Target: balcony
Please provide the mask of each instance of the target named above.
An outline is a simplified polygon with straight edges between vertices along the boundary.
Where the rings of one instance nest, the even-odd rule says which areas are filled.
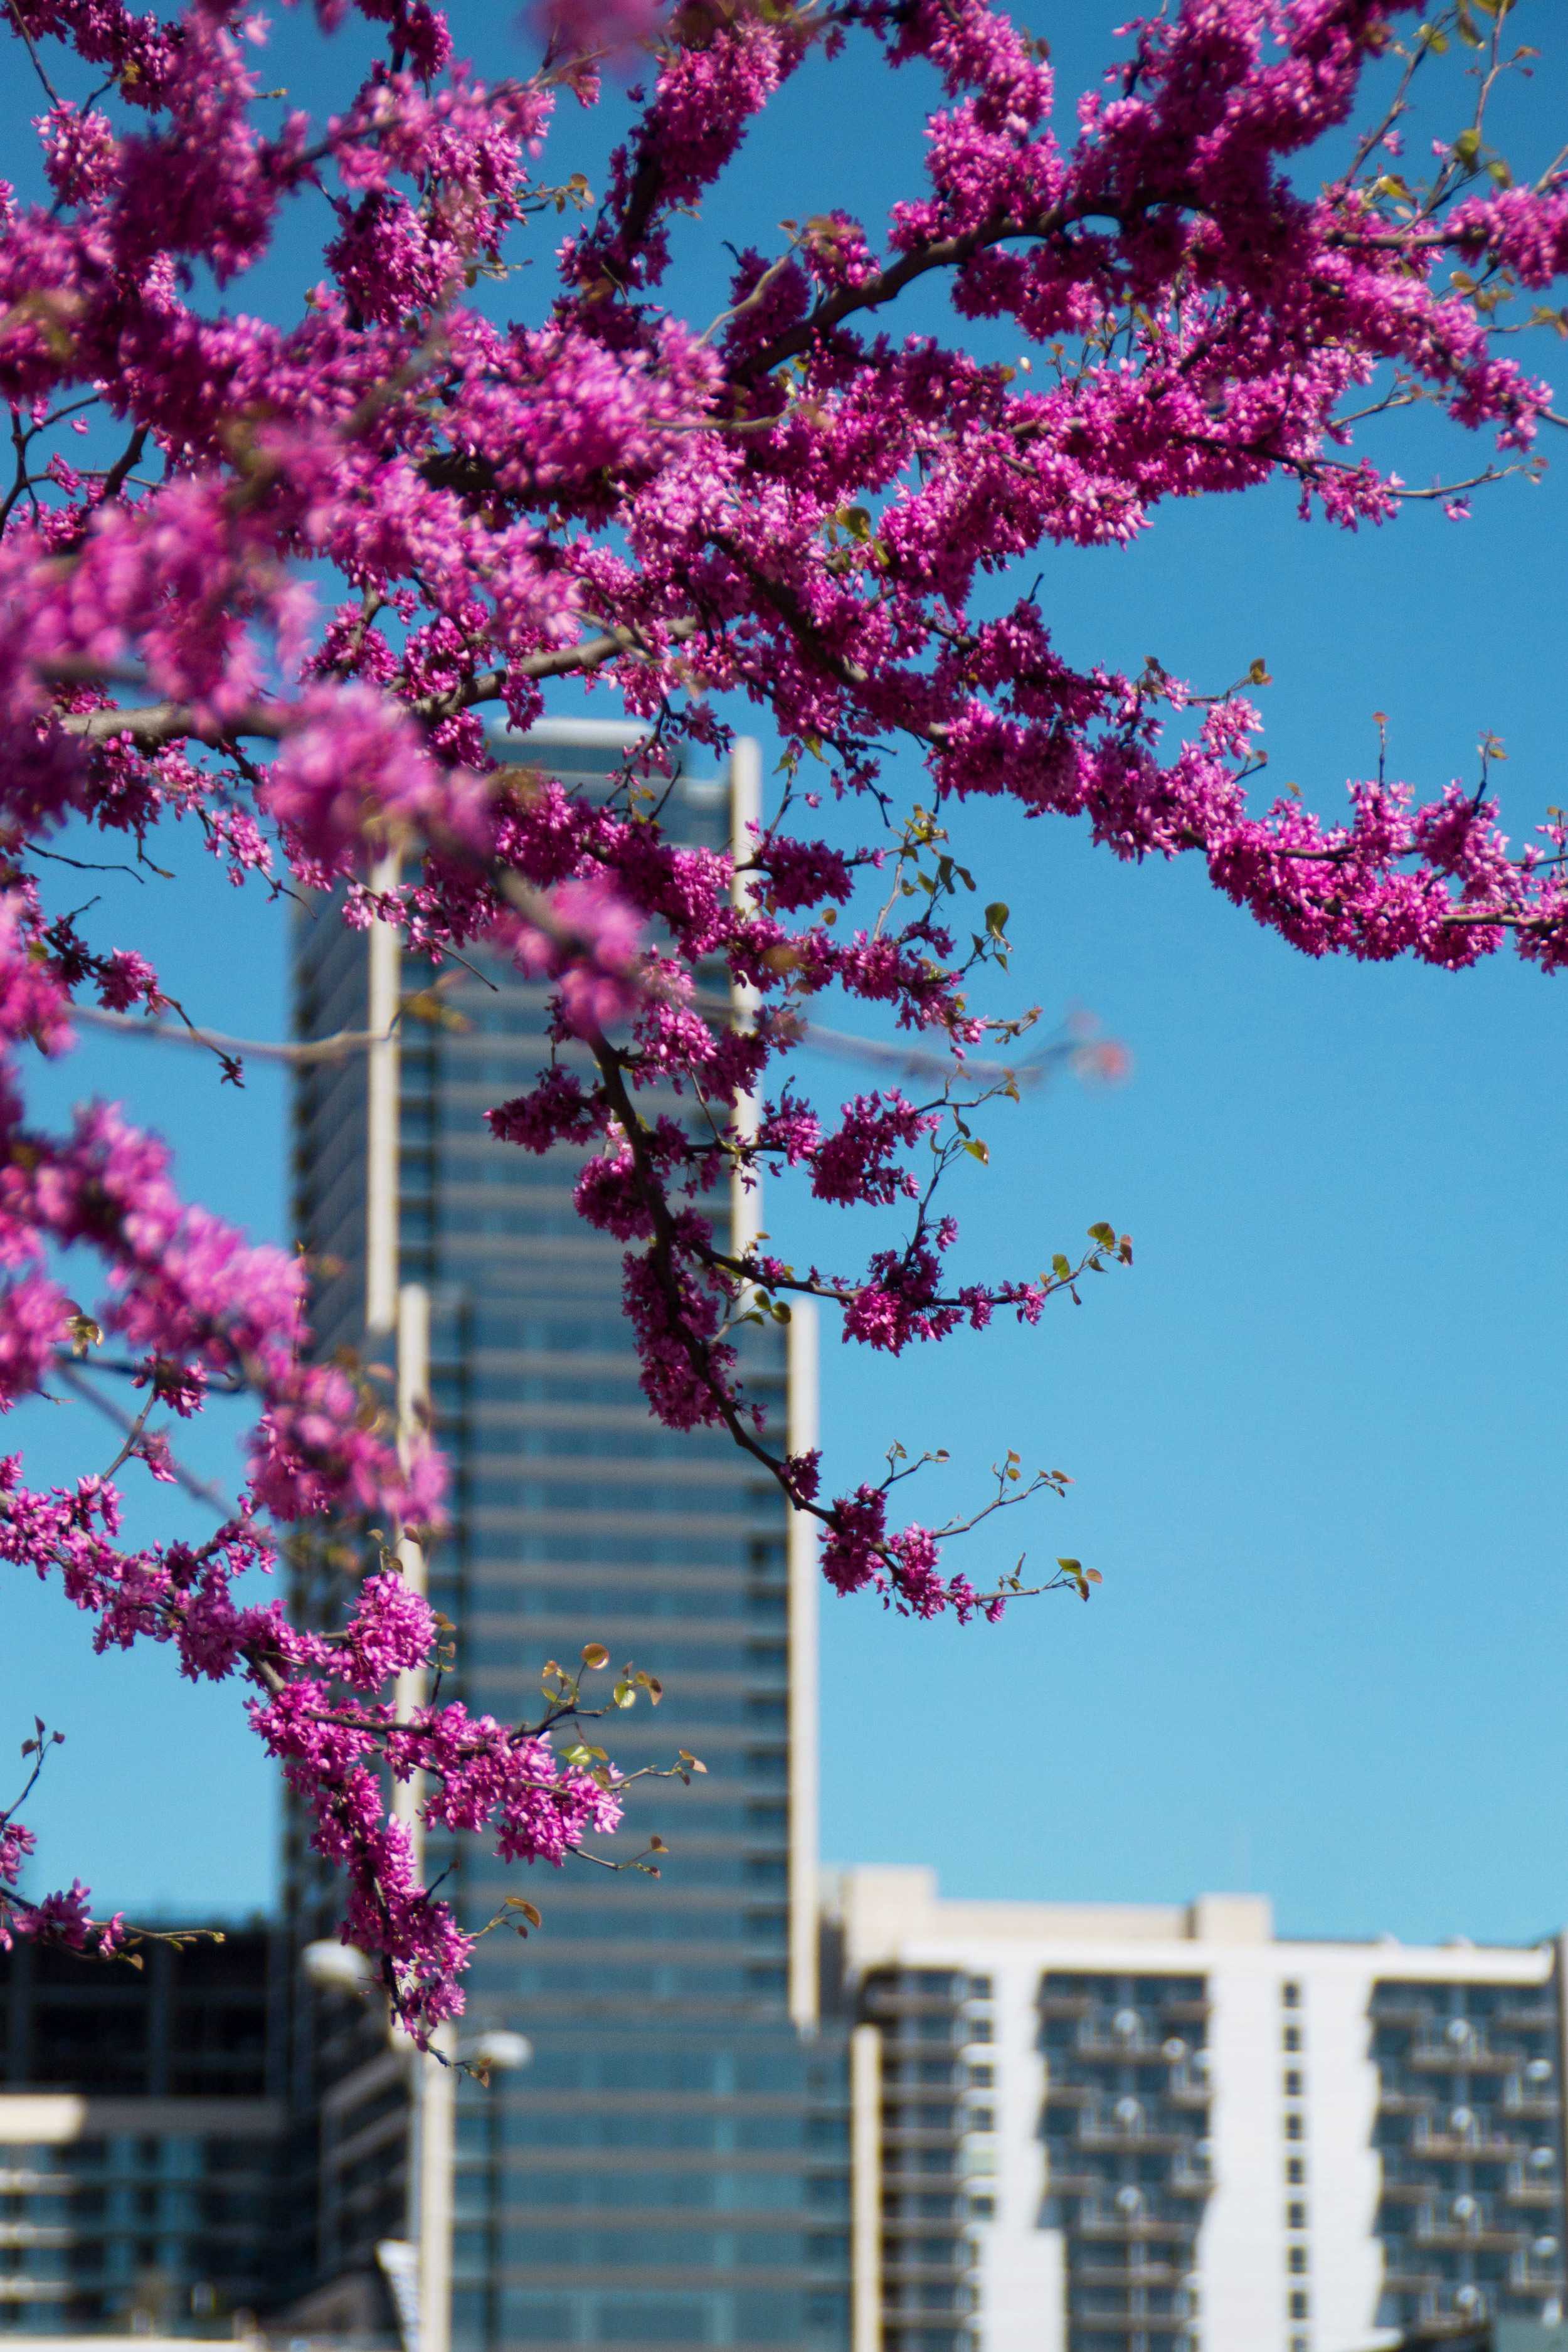
[[[1481,2221],[1479,2224],[1452,2221],[1418,2221],[1409,2242],[1448,2250],[1518,2251],[1531,2233],[1530,2224],[1522,2221],[1511,2227],[1494,2219]]]
[[[1431,2179],[1423,2174],[1405,2178],[1391,2174],[1384,2163],[1381,2186],[1382,2198],[1386,2202],[1425,2204],[1431,2197],[1433,2187]]]
[[[1423,2294],[1440,2290],[1446,2283],[1439,2272],[1418,2269],[1407,2245],[1403,2244],[1396,2248],[1385,2248],[1383,2283],[1384,2290],[1393,2293]]]
[[[1405,2088],[1385,2081],[1379,2086],[1378,2105],[1380,2114],[1420,2114],[1431,2108],[1440,2095],[1439,2087],[1435,2084],[1429,2088]]]
[[[1186,2312],[1145,2312],[1118,2313],[1082,2308],[1069,2302],[1069,2324],[1086,2329],[1131,2336],[1142,2336],[1153,2330],[1163,2332],[1182,2329],[1186,2324]]]
[[[1430,2025],[1439,2013],[1432,2000],[1418,1994],[1390,1996],[1374,1994],[1367,2014],[1373,2026],[1385,2023],[1418,2028]]]
[[[1417,2042],[1406,2052],[1404,2063],[1428,2070],[1450,2073],[1508,2074],[1517,2072],[1521,2063],[1520,2053],[1491,2050],[1481,2042]]]
[[[1411,2152],[1425,2158],[1465,2160],[1480,2156],[1496,2159],[1520,2161],[1528,2154],[1529,2143],[1525,2137],[1482,2131],[1468,2134],[1418,2128],[1409,2144]]]
[[[1074,2258],[1070,2270],[1069,2285],[1180,2287],[1184,2284],[1189,2273],[1184,2266],[1167,2262],[1131,2260],[1126,2265],[1090,2264]]]
[[[1191,2147],[1190,2135],[1173,2125],[1163,2127],[1150,2125],[1147,2120],[1135,2126],[1124,2126],[1111,2120],[1087,2117],[1080,2122],[1076,2140],[1083,2147],[1100,2152],[1130,2152],[1137,2150],[1173,2153]]]
[[[1466,2347],[1473,2347],[1477,2339],[1477,2327],[1485,2322],[1488,2314],[1480,2307],[1462,2313],[1435,2308],[1435,2295],[1432,2306],[1423,2312],[1419,2322],[1420,2340],[1423,2344],[1438,2342],[1452,2336],[1459,2337]],[[1396,2282],[1384,2280],[1385,2287],[1398,2292]]]
[[[1526,2257],[1511,2264],[1505,2291],[1515,2294],[1557,2290],[1563,2285],[1563,2273],[1558,2257],[1531,2259]]]
[[[1197,2227],[1192,2216],[1163,2217],[1148,2213],[1123,2214],[1111,2209],[1098,2209],[1067,2226],[1070,2237],[1093,2242],[1134,2242],[1154,2239],[1174,2241],[1185,2249],[1189,2268]]]
[[[1123,2035],[1094,2022],[1081,2029],[1073,2048],[1079,2053],[1147,2061],[1163,2059],[1165,2042],[1172,2038],[1166,2032],[1144,2031],[1142,2021],[1137,2033]]]
[[[1503,2110],[1510,2116],[1517,2115],[1523,2118],[1541,2119],[1554,2117],[1559,2112],[1559,2100],[1551,2084],[1521,2083],[1516,2088],[1511,2084],[1504,2091]]]
[[[1077,2170],[1073,2168],[1073,2157],[1070,2150],[1059,2160],[1047,2149],[1046,2181],[1047,2192],[1054,2195],[1091,2194],[1105,2186],[1104,2175],[1093,2170]]]
[[[952,2011],[969,1997],[966,1980],[955,1977],[946,1989],[941,1990],[902,1983],[891,1983],[885,1979],[874,1980],[866,1987],[868,2004],[881,2011],[901,2014],[907,2013]]]
[[[1559,2184],[1553,2179],[1533,2177],[1521,2179],[1503,2192],[1507,2202],[1531,2208],[1556,2211],[1562,2204],[1563,2193]],[[1540,2226],[1538,2221],[1531,2225]]]

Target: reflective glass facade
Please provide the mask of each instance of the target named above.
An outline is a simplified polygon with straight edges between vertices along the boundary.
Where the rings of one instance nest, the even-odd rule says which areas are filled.
[[[236,1929],[220,1943],[143,1944],[140,1972],[20,1942],[0,1958],[0,2329],[31,2336],[108,2333],[232,2336],[237,2313],[273,2302],[292,2262],[289,2219],[280,2190],[284,2123],[275,2025],[283,1979],[278,1938],[265,1931]]]
[[[431,1601],[458,1626],[452,1695],[509,1721],[539,1714],[541,1665],[595,1640],[660,1679],[667,1696],[593,1735],[628,1769],[691,1750],[708,1769],[689,1785],[655,1779],[634,1787],[612,1858],[642,1852],[654,1832],[672,1849],[658,1877],[576,1863],[557,1874],[502,1868],[478,1839],[428,1855],[465,1922],[483,1922],[517,1893],[539,1904],[545,1926],[523,1943],[502,1927],[482,1941],[470,1979],[468,2023],[521,2028],[535,2045],[528,2071],[460,2094],[454,2315],[458,2350],[528,2342],[844,2347],[847,2341],[847,2086],[843,2036],[815,2021],[812,1819],[802,1750],[812,1731],[814,1570],[773,1486],[721,1433],[669,1433],[649,1417],[619,1307],[622,1247],[584,1226],[570,1198],[581,1155],[562,1150],[542,1160],[491,1139],[483,1113],[529,1085],[547,1055],[543,991],[482,961],[452,997],[463,1025],[405,1024],[396,1076],[398,1272],[430,1301],[430,1401],[454,1474],[452,1534],[428,1561]],[[300,2021],[295,2081],[327,2108],[322,2267],[362,2263],[376,2234],[401,2231],[403,2150],[395,2070],[347,2001],[324,1998]],[[298,1229],[312,1253],[338,1265],[321,1284],[315,1319],[322,1350],[362,1343],[374,1078],[361,1055],[300,1072],[296,1120]],[[368,1025],[372,947],[325,909],[300,919],[296,965],[300,1034],[314,1037]],[[747,1378],[782,1434],[814,1370],[797,1336],[747,1331]],[[729,780],[678,782],[665,818],[690,843],[727,847],[733,816]],[[297,1935],[321,1932],[328,1918],[293,1824],[289,1874]],[[608,756],[599,744],[534,739],[524,756],[590,780]]]

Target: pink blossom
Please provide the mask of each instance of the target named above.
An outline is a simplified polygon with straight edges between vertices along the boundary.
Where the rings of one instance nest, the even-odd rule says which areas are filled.
[[[635,55],[655,33],[664,13],[659,0],[541,0],[533,13],[543,37],[568,54],[618,62]]]
[[[1484,786],[1385,774],[1268,805],[1251,691],[1069,656],[1026,582],[1062,546],[1131,548],[1167,501],[1289,485],[1304,516],[1351,532],[1390,526],[1414,499],[1393,413],[1363,441],[1356,417],[1398,383],[1454,451],[1436,496],[1458,521],[1494,475],[1524,471],[1561,401],[1512,338],[1568,274],[1568,178],[1510,181],[1444,139],[1420,188],[1387,173],[1398,132],[1347,172],[1349,125],[1389,120],[1407,0],[1181,0],[1125,27],[1101,85],[1061,97],[1040,46],[992,0],[918,0],[849,13],[540,0],[544,55],[481,81],[429,0],[363,0],[340,111],[320,121],[261,91],[264,21],[191,0],[159,17],[116,0],[17,0],[7,33],[44,40],[61,93],[37,119],[39,201],[0,190],[0,378],[26,463],[0,534],[0,1411],[49,1389],[60,1351],[108,1337],[139,1401],[182,1423],[232,1389],[255,1400],[235,1515],[204,1544],[128,1540],[118,1484],[94,1469],[37,1491],[15,1454],[0,1465],[0,1559],[55,1582],[104,1649],[160,1643],[186,1678],[244,1681],[252,1721],[346,1889],[342,1928],[417,2036],[460,2010],[469,1929],[422,1885],[384,1780],[421,1779],[428,1820],[551,1867],[619,1821],[619,1780],[568,1764],[548,1722],[506,1727],[452,1705],[394,1711],[438,1630],[384,1549],[394,1529],[440,1530],[446,1474],[433,1445],[404,1442],[373,1368],[314,1359],[305,1269],[183,1197],[165,1146],[111,1103],[47,1119],[30,1098],[36,1057],[68,1049],[74,1010],[158,1008],[153,966],[58,903],[35,860],[68,824],[105,835],[104,863],[158,858],[170,827],[193,828],[232,882],[335,892],[351,926],[386,921],[437,968],[482,948],[549,988],[549,1027],[533,1081],[488,1114],[496,1147],[576,1151],[575,1211],[624,1245],[622,1297],[650,1411],[668,1429],[726,1431],[821,1533],[828,1583],[916,1615],[994,1616],[1012,1588],[1011,1561],[961,1509],[949,1523],[1003,1568],[952,1573],[943,1529],[889,1513],[904,1467],[829,1494],[816,1456],[772,1451],[740,1334],[805,1294],[837,1313],[845,1343],[890,1355],[1008,1318],[1033,1328],[1087,1263],[1129,1265],[1123,1234],[977,1281],[938,1186],[979,1174],[992,1070],[1017,1034],[983,1011],[1016,920],[963,861],[970,795],[1073,824],[1118,860],[1190,859],[1220,894],[1300,952],[1465,969],[1510,943],[1544,973],[1568,967],[1568,820],[1511,844]],[[825,154],[864,125],[834,113],[850,32],[876,72],[916,68],[931,91],[921,162],[881,221],[821,205],[722,263],[689,321],[672,304],[720,249],[727,171],[761,114],[811,60]],[[844,1272],[800,1265],[784,1239],[731,1249],[712,1209],[785,1167],[874,1230]],[[784,751],[759,821],[740,844],[678,840],[668,798],[721,764],[748,706]],[[626,727],[623,771],[601,790],[491,755],[489,720],[520,732],[583,686]],[[255,1595],[286,1528],[315,1520],[362,1556],[353,1597],[325,1623]],[[789,1057],[842,1017],[932,1077],[824,1108]],[[647,74],[584,195],[551,147],[557,96],[597,105],[600,67],[641,52]],[[110,1951],[128,1931],[75,1888],[30,1906],[14,1889],[27,1835],[0,1828],[0,1929]],[[144,1420],[130,1450],[159,1483],[175,1473],[169,1429]],[[1062,1051],[1082,1076],[1119,1076],[1117,1048],[1073,1034]],[[268,308],[213,297],[266,261]],[[317,0],[328,33],[351,0]]]

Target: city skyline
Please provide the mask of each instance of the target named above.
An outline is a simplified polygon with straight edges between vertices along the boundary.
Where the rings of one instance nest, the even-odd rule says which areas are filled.
[[[1568,1390],[1568,812],[1560,785],[1568,513],[1568,23],[1552,1],[1170,0],[1128,23],[1119,0],[532,0],[502,21],[479,0],[5,0],[14,49],[0,225],[15,478],[0,499],[0,1396],[13,1785],[0,1788],[0,2341],[91,2352],[1568,2352],[1568,1545],[1559,1504]]]
[[[1181,867],[1121,868],[1064,822],[1047,829],[969,807],[978,896],[1012,903],[1014,1003],[1089,1006],[1134,1055],[1132,1081],[1113,1095],[1055,1087],[989,1123],[990,1162],[956,1202],[969,1248],[1012,1232],[1049,1251],[1110,1213],[1134,1234],[1135,1269],[1041,1328],[868,1366],[824,1336],[825,1426],[845,1468],[874,1460],[892,1438],[949,1446],[954,1462],[932,1507],[980,1491],[999,1444],[1018,1444],[1074,1474],[1068,1508],[1037,1511],[1018,1544],[1081,1556],[1106,1571],[1092,1608],[1032,1603],[994,1633],[900,1629],[864,1602],[824,1604],[825,1845],[837,1859],[937,1860],[978,1893],[1126,1894],[1252,1880],[1302,1929],[1527,1935],[1562,1911],[1563,1767],[1550,1664],[1568,1640],[1563,1538],[1552,1505],[1564,1393],[1556,1337],[1568,1307],[1553,1223],[1566,1175],[1559,983],[1503,964],[1467,976],[1310,963],[1255,930]],[[1479,732],[1496,729],[1509,756],[1491,774],[1517,836],[1555,792],[1563,496],[1561,462],[1541,485],[1500,484],[1458,525],[1430,505],[1355,538],[1300,527],[1285,488],[1165,506],[1137,548],[1053,551],[1047,600],[1068,653],[1162,662],[1210,686],[1267,656],[1270,772],[1325,807],[1375,755],[1374,710],[1388,713],[1391,767],[1426,792],[1472,770]],[[141,1912],[254,1908],[273,1884],[272,1779],[227,1697],[179,1685],[163,1657],[94,1662],[87,1627],[23,1590],[16,1702],[68,1732],[38,1800],[44,1864]],[[260,1235],[289,1241],[281,1078],[253,1062],[239,1094],[196,1055],[90,1037],[38,1080],[46,1111],[100,1091],[170,1134],[183,1182]],[[193,1016],[243,1035],[286,1035],[286,909],[226,886],[200,848],[174,845],[180,886],[49,868],[55,907],[96,896],[104,938],[140,939]],[[823,85],[809,73],[751,133],[732,198],[742,239],[803,213]],[[911,77],[882,76],[872,91],[881,131],[834,156],[835,197],[875,219],[904,159],[919,153],[924,93]],[[1122,11],[1096,1],[1050,28],[1064,92],[1090,86]],[[1555,67],[1544,58],[1531,84],[1499,93],[1499,135],[1524,152],[1550,117]],[[802,1201],[785,1228],[802,1256],[843,1254],[842,1219]],[[47,1468],[71,1466],[55,1411],[30,1406],[11,1424]],[[270,55],[310,102],[303,19],[284,19]],[[112,1761],[154,1715],[163,1737],[133,1792]],[[829,1101],[864,1083],[853,1066],[815,1063]],[[1500,1819],[1489,1781],[1501,1738],[1517,1761]],[[962,1770],[924,1730],[959,1709]],[[233,1475],[227,1437],[195,1438],[208,1476]],[[1439,659],[1430,650],[1437,599],[1457,607]],[[1011,1770],[1006,1747],[1050,1753],[1045,1769]],[[1058,1802],[1057,1759],[1092,1801]],[[90,859],[95,839],[67,833],[58,847]],[[563,684],[552,711],[591,707]]]

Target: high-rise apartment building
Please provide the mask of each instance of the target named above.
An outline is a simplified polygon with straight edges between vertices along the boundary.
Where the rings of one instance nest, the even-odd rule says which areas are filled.
[[[818,2020],[815,1881],[815,1558],[772,1483],[721,1433],[665,1432],[647,1412],[619,1301],[621,1246],[586,1229],[571,1202],[581,1154],[562,1149],[541,1160],[492,1139],[484,1112],[531,1086],[548,1055],[544,991],[480,956],[450,1001],[463,1025],[406,1023],[391,1046],[301,1071],[295,1102],[298,1232],[336,1270],[320,1280],[314,1317],[320,1349],[427,1349],[436,1431],[453,1467],[452,1533],[428,1560],[430,1598],[459,1628],[451,1693],[506,1720],[538,1717],[541,1666],[595,1639],[662,1680],[663,1706],[618,1716],[599,1739],[626,1769],[692,1751],[707,1769],[693,1783],[639,1782],[608,1859],[637,1853],[656,1831],[672,1851],[658,1878],[577,1861],[558,1874],[501,1868],[479,1839],[426,1855],[465,1922],[483,1922],[516,1893],[539,1904],[545,1926],[524,1944],[500,1928],[479,1945],[466,2024],[522,2028],[535,2047],[528,2071],[458,2095],[454,2318],[458,2352],[531,2343],[840,2349],[848,2342],[847,2084],[845,2032]],[[296,2095],[322,2115],[321,2272],[366,2269],[377,2237],[403,2232],[405,2071],[349,1999],[324,1993],[301,2004],[294,2053]],[[299,1034],[381,1030],[426,971],[399,973],[391,935],[353,933],[326,907],[300,918],[296,961]],[[742,1335],[747,1379],[777,1431],[809,1443],[815,1403],[814,1334],[806,1318]],[[663,820],[686,843],[725,848],[756,807],[755,747],[740,744],[726,773],[677,778]],[[508,756],[599,791],[628,733],[566,723],[508,747]],[[296,1940],[331,1932],[335,1891],[317,1880],[295,1821],[286,1876]],[[330,1601],[334,1566],[311,1570]]]
[[[1276,1939],[1264,1898],[1207,1895],[1183,1908],[943,1901],[925,1869],[846,1872],[830,1905],[846,1978],[863,2020],[855,2032],[857,2352],[1354,2352],[1416,2331],[1459,2336],[1491,2319],[1500,2336],[1563,2321],[1567,2229],[1563,2121],[1564,1941],[1522,1948]]]

